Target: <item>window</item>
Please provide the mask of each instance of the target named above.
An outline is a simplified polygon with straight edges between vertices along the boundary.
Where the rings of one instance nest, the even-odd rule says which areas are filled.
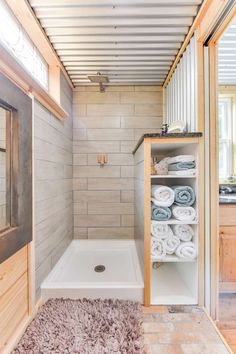
[[[48,89],[48,65],[42,57],[21,26],[13,15],[3,2],[3,0],[0,0],[0,40],[6,47],[20,62],[31,74],[44,88]]]
[[[233,97],[227,96],[220,96],[219,99],[218,113],[219,119],[218,118],[219,126],[219,177],[222,179],[226,179],[234,175],[233,156],[233,151],[234,139],[233,132],[234,128],[233,113],[234,108],[233,105]]]
[[[7,110],[0,106],[0,230],[4,230],[11,226],[11,210],[10,212],[11,204],[11,192],[10,194],[11,186],[11,111]]]

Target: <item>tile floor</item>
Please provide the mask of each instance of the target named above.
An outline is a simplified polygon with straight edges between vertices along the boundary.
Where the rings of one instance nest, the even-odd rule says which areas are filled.
[[[236,295],[235,293],[232,293],[228,294],[221,294],[219,300],[219,318],[218,327],[220,331],[225,338],[227,342],[230,346],[234,354],[235,353],[236,354]]]
[[[187,306],[159,306],[157,307],[143,308],[143,322],[145,346],[145,354],[227,354],[231,352],[226,347],[213,325],[203,310],[197,307]]]

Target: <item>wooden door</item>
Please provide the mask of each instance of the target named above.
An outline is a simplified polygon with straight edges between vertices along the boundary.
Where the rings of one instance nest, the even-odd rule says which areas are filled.
[[[236,226],[221,226],[220,229],[220,292],[231,292],[236,291]]]

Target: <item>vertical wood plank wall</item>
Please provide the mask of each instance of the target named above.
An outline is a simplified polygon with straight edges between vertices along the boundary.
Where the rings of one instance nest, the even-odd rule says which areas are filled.
[[[193,132],[197,130],[198,122],[197,95],[197,64],[196,55],[197,49],[195,36],[193,36],[173,74],[173,75],[166,88],[165,93],[165,101],[166,105],[165,114],[165,119],[166,123],[170,124],[177,120],[181,120],[185,122],[188,130]]]
[[[40,295],[40,286],[42,282],[51,270],[68,245],[72,237],[73,224],[72,201],[72,91],[65,78],[61,75],[61,104],[68,113],[69,117],[62,121],[53,116],[48,110],[35,101],[34,113],[34,163],[35,183],[34,187],[35,191],[35,241],[36,295],[36,302]]]

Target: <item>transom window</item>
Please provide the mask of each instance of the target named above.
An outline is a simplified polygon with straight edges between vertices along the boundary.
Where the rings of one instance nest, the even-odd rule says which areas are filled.
[[[20,24],[3,1],[4,0],[0,0],[0,41],[32,75],[44,88],[48,89],[48,66],[47,64],[37,49],[27,35]]]

